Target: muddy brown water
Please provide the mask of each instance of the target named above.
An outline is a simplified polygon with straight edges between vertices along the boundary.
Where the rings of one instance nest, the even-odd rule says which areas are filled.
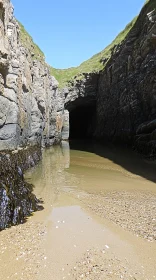
[[[35,213],[25,224],[5,230],[0,233],[0,280],[12,279],[23,280],[39,280],[84,279],[88,280],[97,279],[156,279],[156,243],[154,238],[156,227],[155,220],[156,216],[155,207],[156,196],[155,173],[155,165],[144,161],[132,152],[125,149],[116,149],[112,147],[102,148],[98,145],[91,144],[87,146],[77,145],[70,150],[68,142],[63,142],[61,146],[53,147],[43,151],[43,159],[35,168],[28,171],[25,175],[26,179],[35,185],[34,193],[43,200],[44,211]],[[127,207],[130,207],[130,214],[123,209],[123,203],[127,203]],[[152,219],[152,227],[147,222]],[[135,215],[140,211],[139,216]],[[118,216],[117,220],[113,217]],[[149,203],[151,207],[147,208]]]

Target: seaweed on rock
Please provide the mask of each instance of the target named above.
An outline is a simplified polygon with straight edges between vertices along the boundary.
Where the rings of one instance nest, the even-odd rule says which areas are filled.
[[[22,223],[26,220],[26,217],[30,216],[32,212],[36,211],[41,209],[40,202],[32,192],[34,186],[28,183],[24,179],[23,172],[30,167],[35,165],[39,161],[41,157],[41,152],[40,148],[36,147],[31,147],[31,148],[15,152],[10,152],[6,151],[0,153],[0,231],[12,225],[16,225]]]

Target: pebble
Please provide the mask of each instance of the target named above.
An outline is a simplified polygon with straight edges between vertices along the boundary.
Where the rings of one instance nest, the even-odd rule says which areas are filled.
[[[140,272],[136,264],[136,267],[133,265],[128,264],[126,259],[121,260],[114,255],[111,251],[107,251],[107,254],[103,255],[103,250],[92,248],[94,249],[87,250],[82,259],[80,259],[78,263],[77,261],[77,266],[74,266],[72,272],[73,277],[72,280],[78,280],[83,278],[86,280],[105,280],[103,279],[112,280],[117,280],[122,279],[127,280],[132,278],[133,279],[139,280],[141,279],[145,279],[144,275]],[[136,276],[139,275],[141,276]]]

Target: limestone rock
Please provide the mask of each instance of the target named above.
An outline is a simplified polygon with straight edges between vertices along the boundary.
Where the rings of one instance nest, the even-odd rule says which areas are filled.
[[[135,149],[144,154],[151,156],[156,150],[156,144],[154,131],[156,128],[155,122],[156,116],[156,30],[156,5],[155,0],[150,0],[143,8],[134,25],[123,41],[116,47],[112,50],[112,54],[109,60],[105,61],[105,66],[103,70],[98,73],[84,73],[79,77],[74,77],[74,81],[70,81],[67,89],[64,89],[65,95],[65,108],[69,110],[72,126],[75,130],[79,130],[79,137],[83,130],[83,122],[89,122],[85,128],[88,130],[87,134],[102,141],[110,141],[133,145]],[[82,112],[79,111],[78,122],[74,113],[80,106]],[[87,112],[90,105],[94,106],[93,111]],[[80,120],[82,113],[84,117]],[[153,136],[149,135],[153,132]],[[88,120],[88,113],[90,119]],[[79,123],[81,127],[79,129]]]
[[[66,110],[64,112],[63,122],[62,133],[62,140],[68,140],[69,138],[69,129],[70,131],[69,126],[69,112],[70,111]]]
[[[62,131],[60,125],[58,125],[58,115],[61,115],[61,120],[63,123],[64,115],[64,95],[58,89],[58,83],[55,78],[50,75],[49,66],[45,63],[44,59],[36,58],[32,51],[33,46],[26,47],[20,39],[20,32],[19,25],[15,19],[13,13],[13,7],[9,0],[0,0],[0,53],[2,54],[0,57],[0,150],[6,149],[10,149],[29,144],[33,145],[37,144],[45,146],[47,145],[51,145],[55,142],[60,142],[62,137]]]

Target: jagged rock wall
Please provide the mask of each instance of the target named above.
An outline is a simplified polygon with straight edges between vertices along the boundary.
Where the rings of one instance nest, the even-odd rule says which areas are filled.
[[[117,141],[131,141],[137,130],[137,128],[142,122],[153,120],[156,116],[156,46],[156,42],[152,35],[156,33],[156,23],[149,21],[147,14],[150,10],[150,5],[146,5],[142,10],[134,26],[131,30],[126,39],[121,45],[117,47],[103,72],[100,76],[97,97],[97,124],[96,137],[111,138]]]
[[[86,106],[88,103],[88,105],[93,104],[96,102],[97,96],[98,80],[99,76],[98,73],[84,73],[81,80],[75,78],[75,80],[70,82],[69,81],[68,87],[63,90],[65,97],[65,108],[66,108],[70,111],[79,106]]]
[[[156,10],[156,3],[154,0],[150,0],[143,8],[134,26],[122,44],[117,47],[103,72],[100,75],[97,96],[97,121],[95,135],[97,138],[108,139],[122,143],[133,143],[135,149],[146,156],[156,156],[156,138],[154,132],[156,128],[155,122],[156,116]],[[150,126],[151,122],[154,124]],[[146,128],[150,127],[150,130]]]
[[[44,208],[40,205],[38,205],[42,202],[38,200],[32,192],[33,190],[33,186],[24,180],[23,172],[30,167],[33,167],[41,158],[41,151],[40,147],[34,147],[25,148],[18,151],[11,152],[5,151],[7,152],[0,152],[0,230],[4,229],[12,225],[16,225],[24,222],[26,217],[31,215],[33,211],[40,210]]]
[[[60,141],[62,129],[64,121],[64,97],[63,93],[58,91],[58,83],[55,78],[50,75],[49,68],[43,60],[38,60],[34,58],[34,53],[24,47],[19,38],[19,25],[13,15],[13,7],[9,0],[0,0],[0,150],[9,149],[14,149],[20,146],[25,146],[29,144],[33,145],[38,144],[43,146],[52,144]]]
[[[77,105],[83,97],[83,101],[85,104],[85,97],[88,97],[88,102],[94,95],[94,102],[96,102],[96,115],[93,136],[103,141],[112,141],[122,143],[128,143],[133,144],[136,149],[143,154],[152,156],[156,154],[156,68],[156,4],[155,0],[150,0],[143,8],[135,24],[123,42],[113,47],[111,57],[108,61],[103,71],[98,74],[94,73],[84,75],[84,79],[69,85],[65,102],[70,111],[76,103]],[[93,81],[93,75],[96,75],[96,81]],[[92,95],[88,94],[92,88]]]
[[[70,133],[69,137],[74,138],[91,138],[95,129],[96,119],[95,121],[96,115],[94,109],[95,107],[96,109],[96,104],[98,84],[99,74],[97,73],[84,73],[82,79],[80,80],[75,77],[75,80],[70,82],[68,88],[66,88],[61,92],[64,92],[65,98],[65,107],[69,112],[69,117],[70,129]]]
[[[88,113],[92,114],[91,119],[91,129],[89,134],[99,139],[130,143],[135,142],[135,147],[143,153],[148,154],[155,149],[155,135],[156,126],[152,125],[152,129],[143,128],[150,126],[150,122],[156,119],[156,26],[156,12],[151,10],[156,8],[156,4],[154,0],[150,0],[143,8],[135,24],[123,42],[112,49],[112,56],[108,61],[103,71],[99,73],[83,73],[81,81],[79,78],[70,83],[68,88],[62,90],[58,90],[58,84],[54,77],[50,75],[49,68],[43,60],[35,59],[34,54],[31,50],[24,47],[19,38],[19,26],[13,15],[13,8],[9,0],[0,0],[0,150],[7,149],[14,149],[20,146],[32,145],[39,144],[44,146],[53,144],[69,137],[69,112],[71,112],[79,107],[93,107]]]
[[[64,102],[65,98],[64,93],[58,90],[58,83],[55,78],[51,76],[49,68],[42,57],[35,57],[31,47],[27,48],[21,40],[19,24],[15,19],[13,15],[13,7],[9,0],[0,0],[0,230],[13,225],[24,222],[26,217],[34,211],[41,209],[41,206],[38,205],[40,201],[32,194],[33,186],[24,181],[23,172],[28,168],[35,165],[41,158],[41,146],[51,145],[60,142],[62,138],[66,140],[69,135],[69,124],[68,111],[64,109]]]

